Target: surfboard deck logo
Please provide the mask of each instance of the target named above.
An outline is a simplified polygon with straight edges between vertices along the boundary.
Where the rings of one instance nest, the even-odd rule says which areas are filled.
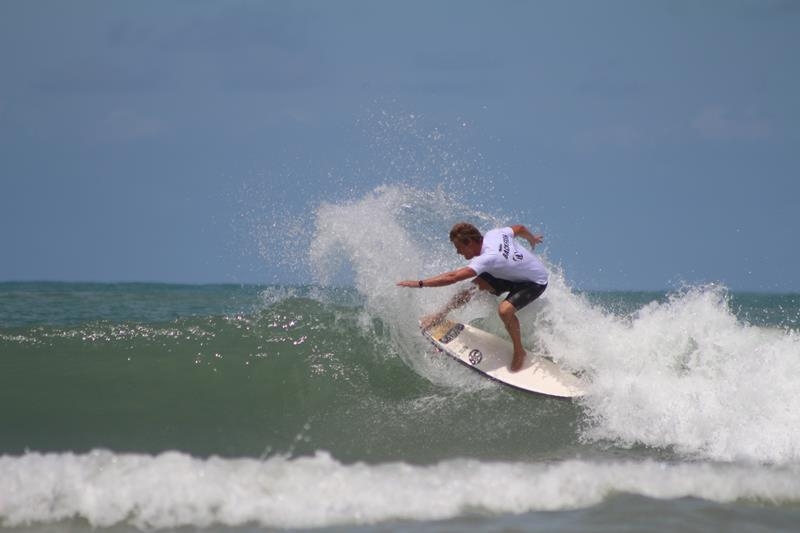
[[[492,379],[512,387],[533,393],[561,398],[576,398],[586,394],[588,383],[582,378],[561,367],[550,359],[528,352],[521,371],[511,372],[509,367],[513,354],[513,349],[510,342],[497,336],[469,325],[446,320],[421,332],[439,350],[470,368]]]
[[[469,353],[468,358],[469,362],[473,365],[479,364],[483,359],[483,355],[481,351],[477,349],[472,349]]]

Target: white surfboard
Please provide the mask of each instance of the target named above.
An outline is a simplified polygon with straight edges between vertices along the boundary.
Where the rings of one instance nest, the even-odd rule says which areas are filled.
[[[493,379],[513,387],[535,393],[564,398],[573,398],[583,396],[586,392],[586,383],[579,377],[562,369],[552,361],[544,357],[528,354],[525,359],[522,369],[513,373],[509,369],[513,353],[511,342],[471,326],[446,320],[422,332],[437,348],[469,367]]]

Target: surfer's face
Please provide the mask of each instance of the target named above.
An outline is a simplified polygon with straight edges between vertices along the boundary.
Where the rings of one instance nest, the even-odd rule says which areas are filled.
[[[462,255],[465,259],[470,260],[474,257],[481,254],[480,253],[481,244],[475,241],[470,241],[466,244],[458,241],[454,241],[453,243],[455,247],[458,254]]]

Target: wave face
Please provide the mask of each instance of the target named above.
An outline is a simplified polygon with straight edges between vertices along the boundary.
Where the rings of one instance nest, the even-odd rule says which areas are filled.
[[[305,454],[324,449],[343,460],[430,462],[451,456],[521,457],[541,425],[561,420],[555,448],[575,440],[576,405],[545,402],[534,405],[482,382],[463,369],[456,369],[419,341],[416,354],[404,353],[392,340],[391,325],[368,312],[355,290],[293,287],[76,286],[60,284],[42,284],[35,286],[6,285],[6,299],[43,299],[50,310],[61,305],[65,310],[48,325],[8,327],[0,330],[0,347],[4,368],[0,381],[5,401],[0,403],[0,417],[10,422],[3,431],[2,450],[6,453],[74,451],[87,452],[95,448],[148,453],[181,450],[194,455],[259,456],[274,454]],[[121,320],[124,309],[95,307],[96,315],[81,323],[69,323],[73,308],[92,308],[84,300],[114,300],[114,295],[125,294],[132,313],[144,318],[141,302],[153,307],[154,321]],[[446,388],[407,367],[402,358],[417,358],[441,374],[459,376]],[[161,317],[192,306],[200,314],[159,321]],[[538,422],[520,426],[517,418],[538,413]],[[539,449],[546,453],[550,445],[541,442]],[[508,411],[505,417],[494,418],[497,411]],[[475,435],[476,423],[487,431]]]
[[[640,445],[676,450],[685,455],[722,461],[739,460],[790,464],[800,459],[800,377],[794,369],[800,359],[797,297],[753,297],[735,302],[722,286],[690,287],[635,305],[629,295],[622,311],[612,295],[591,298],[572,290],[558,266],[551,265],[552,280],[544,296],[519,313],[526,344],[564,365],[588,373],[592,379],[591,393],[582,403],[581,438],[630,447]],[[461,265],[445,235],[458,212],[485,227],[504,224],[440,194],[387,186],[355,202],[322,206],[317,213],[317,226],[311,254],[318,271],[327,274],[331,258],[346,261],[353,271],[356,289],[364,296],[367,312],[389,326],[392,343],[404,360],[421,375],[441,384],[453,378],[437,371],[420,346],[415,325],[417,317],[440,306],[455,289],[419,291],[394,288],[395,280],[424,277]],[[478,321],[483,328],[503,335],[493,299],[486,299],[460,313],[461,320]],[[376,228],[365,233],[357,228]]]

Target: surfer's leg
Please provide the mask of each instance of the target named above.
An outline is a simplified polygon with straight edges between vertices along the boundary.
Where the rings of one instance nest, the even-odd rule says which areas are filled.
[[[526,282],[512,285],[510,292],[505,301],[500,304],[499,314],[504,323],[513,343],[514,349],[514,353],[510,369],[514,372],[520,370],[523,364],[526,353],[522,345],[520,327],[516,312],[520,310],[539,297],[546,290],[547,285],[542,285],[532,282]]]
[[[506,328],[511,338],[513,346],[513,358],[509,369],[513,372],[520,370],[523,364],[526,353],[522,344],[521,337],[520,324],[516,314],[517,309],[510,303],[504,300],[499,306],[498,313]]]

